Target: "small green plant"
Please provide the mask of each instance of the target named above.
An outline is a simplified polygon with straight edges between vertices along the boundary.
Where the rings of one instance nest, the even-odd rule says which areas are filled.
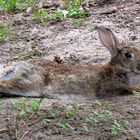
[[[4,10],[8,12],[12,12],[12,11],[16,10],[18,3],[19,5],[19,0],[0,0],[0,5]]]
[[[74,23],[75,25],[80,27],[81,26],[83,25],[84,21],[84,19],[82,18],[78,18],[80,19],[75,19]]]
[[[73,105],[70,105],[66,106],[65,110],[66,108],[66,114],[67,118],[72,118],[76,116],[76,109]]]
[[[20,1],[17,6],[18,7],[16,8],[21,10],[26,8],[36,3],[38,1],[36,0],[27,0],[24,2],[23,2],[20,0]]]
[[[7,35],[4,25],[0,24],[0,43],[3,43],[5,40],[7,36]]]
[[[47,118],[43,119],[41,124],[45,126],[50,124],[51,122],[51,120],[49,119],[45,119]]]
[[[25,2],[22,2],[22,0],[0,0],[0,7],[7,12],[12,12],[18,9],[22,9],[26,8],[31,5],[37,2],[37,0],[29,0]]]
[[[95,123],[99,122],[98,119],[99,118],[93,117],[89,118],[87,118],[83,121],[86,123]]]
[[[96,100],[92,102],[97,105],[101,105],[101,102],[100,101],[96,99]]]
[[[101,118],[103,116],[102,113],[97,110],[98,111],[93,111],[94,116],[98,118]]]
[[[112,116],[112,112],[108,110],[101,110],[103,111],[98,112],[100,111],[93,111],[93,116],[88,118],[85,118],[84,121],[86,123],[102,123],[100,122],[106,119],[111,117]]]
[[[69,12],[67,16],[69,17],[78,18],[82,18],[87,16],[88,15],[90,14],[86,12],[82,12],[77,10],[78,11],[72,10],[70,11]]]
[[[12,106],[18,110],[24,110],[28,107],[27,106],[25,99],[21,99],[21,100],[14,101],[12,102]]]
[[[22,110],[18,113],[20,118],[25,118],[25,117],[27,114],[28,113],[24,110]]]
[[[63,129],[64,130],[74,130],[74,127],[70,124],[67,122],[63,122],[59,124],[59,127]]]
[[[15,38],[15,34],[12,32],[12,28],[11,24],[7,25],[2,25],[4,24],[0,23],[0,44],[5,42],[8,38],[10,39],[14,39]]]
[[[34,9],[33,14],[36,20],[37,20],[41,23],[44,24],[48,24],[52,21],[50,20],[53,20],[53,17],[49,14],[48,14],[47,10],[46,12],[43,8],[39,8],[35,10]]]
[[[13,54],[16,55],[12,58],[20,60],[25,60],[32,59],[36,57],[41,57],[43,54],[43,52],[38,48],[39,47],[34,44],[31,44],[33,45],[29,48],[31,49],[27,51],[29,52],[22,53],[24,52],[19,52],[19,50],[17,49],[13,50]]]
[[[89,24],[88,28],[89,27],[88,31],[89,29],[89,32],[93,32],[94,31],[93,22],[95,21],[89,21],[88,25]],[[96,101],[96,100],[95,99],[95,101]],[[97,99],[97,101],[98,101],[98,100]],[[101,104],[101,103],[100,102],[100,104]]]
[[[104,105],[104,109],[107,110],[109,110],[109,102],[107,101],[102,105]]]
[[[111,117],[112,116],[112,112],[110,110],[106,109],[102,111],[103,116],[106,117]]]
[[[127,129],[130,125],[130,121],[126,120],[124,120],[124,125]]]
[[[66,13],[60,10],[56,10],[54,13],[55,17],[61,20],[62,21],[66,19],[67,17],[67,11]]]
[[[69,2],[68,7],[68,12],[67,16],[69,17],[82,18],[88,15],[90,14],[87,12],[83,12],[85,11],[80,10],[81,6],[84,2],[86,0],[71,0],[73,1]]]
[[[12,106],[17,110],[19,117],[23,118],[28,114],[26,113],[31,112],[29,108],[29,105],[27,105],[25,99],[21,99],[23,100],[14,101],[12,102]]]
[[[74,10],[78,10],[84,2],[86,0],[73,0],[69,2],[68,5],[69,10],[73,9]]]
[[[74,110],[70,110],[72,111],[68,111],[67,114],[67,118],[72,118],[76,116],[76,111]]]
[[[78,109],[87,109],[87,106],[84,104],[79,104],[77,105]]]
[[[33,116],[33,115],[38,113],[41,107],[41,104],[43,100],[43,98],[39,100],[34,100],[32,104],[32,105],[26,103],[26,100],[24,99],[12,102],[12,106],[17,110],[19,117],[24,118],[27,114]]]
[[[82,127],[82,129],[83,131],[88,132],[89,132],[89,127],[85,125]]]
[[[112,135],[116,136],[117,135],[121,132],[122,128],[121,130],[121,125],[116,119],[115,121],[114,119],[113,124],[111,128],[111,131]]]
[[[39,99],[41,100],[34,100],[33,103],[32,108],[35,113],[37,113],[40,109],[41,108],[41,104],[44,98]]]
[[[52,12],[47,12],[46,9],[40,8],[36,9],[33,11],[33,15],[35,18],[35,19],[44,24],[48,24],[53,23],[53,22],[58,20],[61,21],[65,20],[66,19],[71,17],[76,18],[82,18],[90,14],[90,13],[82,11],[80,8],[82,4],[85,1],[83,0],[73,0],[70,2],[66,0],[67,1],[63,0],[66,2],[63,2],[67,5],[67,9],[65,10],[58,9],[51,13]],[[83,22],[85,20],[79,19],[81,20],[77,21],[77,24],[80,26]]]

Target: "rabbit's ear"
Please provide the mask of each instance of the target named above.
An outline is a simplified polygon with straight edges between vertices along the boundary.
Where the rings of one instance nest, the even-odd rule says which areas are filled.
[[[103,27],[95,27],[96,30],[97,28],[99,35],[100,39],[103,45],[107,48],[108,48],[112,56],[116,56],[118,52],[119,48],[117,47],[119,47],[119,43],[117,39],[110,29]]]

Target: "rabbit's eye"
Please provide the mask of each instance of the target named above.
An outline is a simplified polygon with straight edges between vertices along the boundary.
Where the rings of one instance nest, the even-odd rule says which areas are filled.
[[[130,52],[126,52],[125,55],[125,57],[130,58],[132,58],[132,54]]]

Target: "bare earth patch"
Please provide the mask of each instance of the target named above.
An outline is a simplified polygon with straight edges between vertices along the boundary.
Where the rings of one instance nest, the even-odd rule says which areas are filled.
[[[92,100],[87,100],[80,98],[73,100],[58,100],[44,99],[41,101],[38,99],[10,98],[6,99],[1,97],[0,104],[0,140],[47,140],[45,139],[54,140],[72,140],[70,139],[79,140],[135,140],[140,140],[140,94],[138,93],[130,96],[119,96],[101,99]],[[13,14],[4,13],[0,10],[0,21],[6,24],[12,21],[15,34],[15,39],[9,40],[0,45],[0,75],[12,64],[17,62],[40,57],[53,60],[54,56],[58,56],[68,63],[85,65],[92,64],[100,64],[105,63],[110,59],[110,55],[107,49],[102,46],[98,38],[97,32],[93,30],[96,25],[102,25],[110,28],[123,43],[140,48],[140,4],[131,0],[125,3],[117,3],[101,6],[103,7],[93,7],[87,2],[86,8],[89,8],[92,15],[88,17],[86,17],[82,26],[77,26],[75,23],[76,19],[70,19],[47,26],[37,23],[33,18],[31,14],[24,11]],[[117,10],[111,14],[106,12],[111,11],[114,9]],[[36,49],[35,51],[31,49],[34,45]]]

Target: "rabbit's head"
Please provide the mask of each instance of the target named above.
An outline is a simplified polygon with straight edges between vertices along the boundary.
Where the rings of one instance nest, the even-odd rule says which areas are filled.
[[[138,49],[126,46],[124,46],[118,42],[118,40],[115,36],[110,29],[103,27],[98,27],[94,28],[97,29],[99,34],[99,37],[103,45],[110,51],[111,55],[111,59],[109,63],[112,65],[117,66],[129,72],[140,73],[140,51]]]

